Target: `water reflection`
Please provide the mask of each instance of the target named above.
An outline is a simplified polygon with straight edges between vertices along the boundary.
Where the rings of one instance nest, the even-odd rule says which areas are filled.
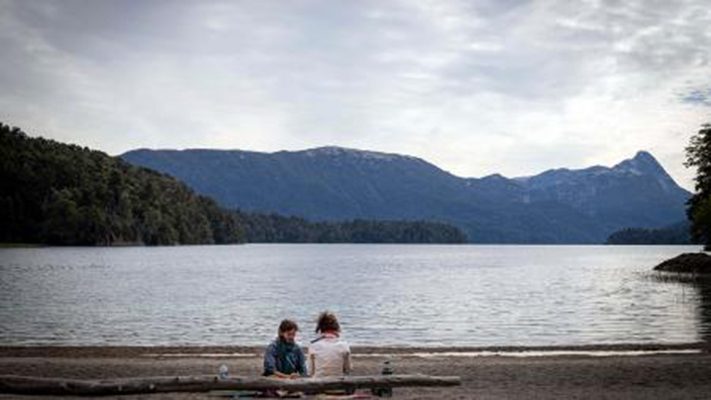
[[[711,343],[711,279],[707,279],[703,284],[694,285],[698,291],[700,303],[699,308],[700,330],[700,335],[703,341],[707,343]]]
[[[654,273],[653,279],[663,284],[674,284],[679,285],[686,289],[693,291],[693,296],[697,302],[698,333],[700,340],[707,343],[711,343],[711,275],[698,275],[665,273]]]

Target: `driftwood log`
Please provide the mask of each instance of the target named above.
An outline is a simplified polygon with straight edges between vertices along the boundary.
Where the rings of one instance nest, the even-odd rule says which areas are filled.
[[[316,393],[325,391],[370,388],[417,386],[439,387],[456,386],[461,384],[460,377],[418,375],[354,376],[335,378],[303,379],[249,378],[238,377],[221,380],[214,376],[168,377],[130,378],[105,380],[79,380],[6,375],[0,375],[0,393],[6,393],[36,395],[64,395],[95,396],[129,394],[140,394],[164,392],[206,392],[216,390],[277,390],[300,391]]]

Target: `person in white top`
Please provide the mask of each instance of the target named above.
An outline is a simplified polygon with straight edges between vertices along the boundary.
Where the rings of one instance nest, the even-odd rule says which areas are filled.
[[[326,311],[320,314],[317,321],[316,333],[320,336],[312,341],[309,347],[307,359],[309,373],[313,378],[334,377],[341,377],[351,373],[351,352],[348,343],[340,337],[340,326],[337,318],[333,313]]]

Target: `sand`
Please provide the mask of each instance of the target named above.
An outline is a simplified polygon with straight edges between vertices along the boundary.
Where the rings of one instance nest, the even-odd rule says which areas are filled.
[[[461,376],[463,385],[455,388],[396,388],[394,398],[409,399],[705,399],[711,398],[711,348],[704,344],[690,345],[634,345],[527,348],[519,347],[477,348],[443,348],[433,351],[427,348],[354,348],[355,374],[378,374],[384,359],[390,359],[396,373],[420,373],[434,375]],[[0,374],[8,374],[85,379],[126,377],[216,374],[220,365],[227,364],[231,376],[258,376],[261,372],[261,349],[248,347],[0,347]],[[164,394],[117,396],[109,398],[154,400],[163,399],[216,399],[201,393]],[[0,399],[49,399],[53,397],[0,394]]]

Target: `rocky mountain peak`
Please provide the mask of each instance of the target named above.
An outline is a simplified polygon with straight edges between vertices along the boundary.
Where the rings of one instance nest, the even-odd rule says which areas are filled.
[[[626,172],[639,175],[649,174],[671,179],[663,168],[652,154],[646,151],[639,151],[633,158],[625,160],[614,166],[612,169],[619,172]]]

